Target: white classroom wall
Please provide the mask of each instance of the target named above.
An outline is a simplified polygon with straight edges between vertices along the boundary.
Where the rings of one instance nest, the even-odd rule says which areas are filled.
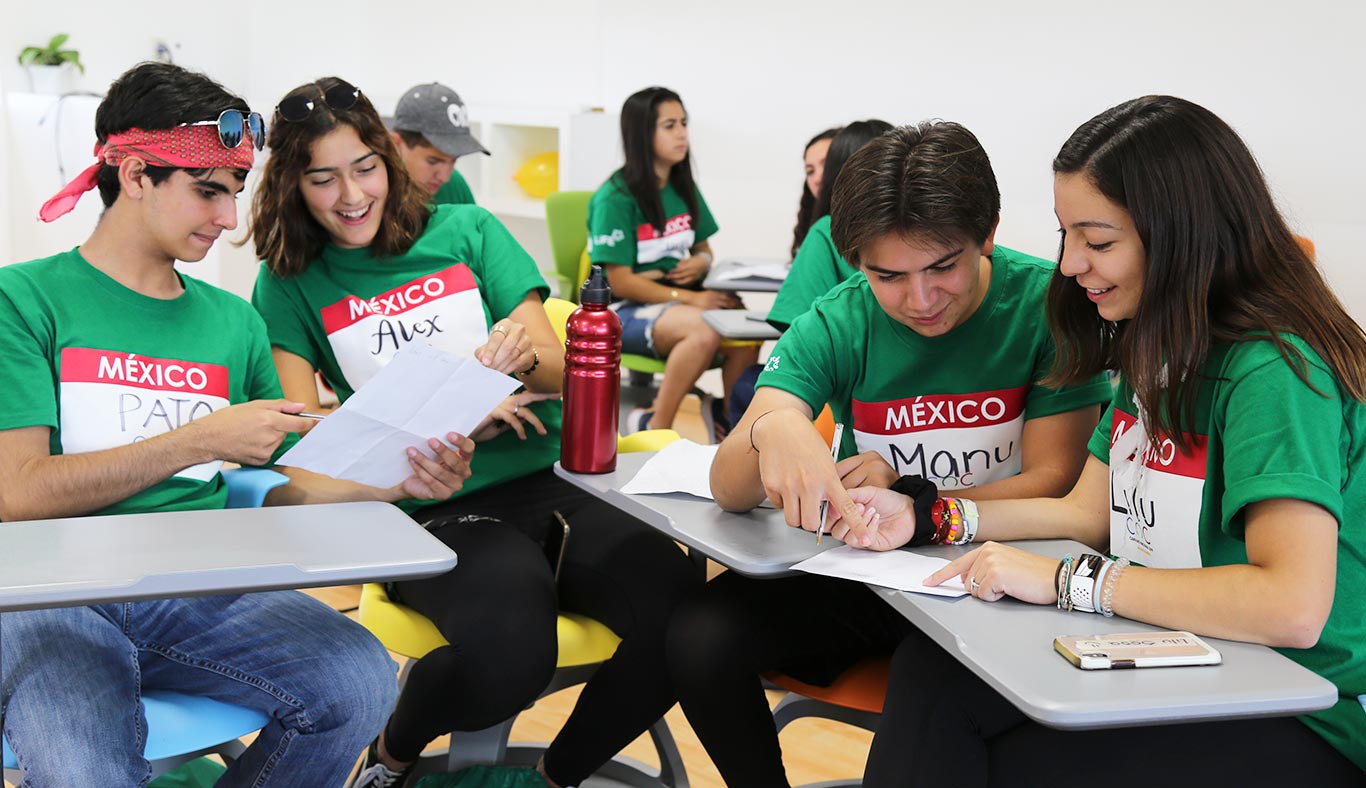
[[[918,3],[893,0],[848,0],[816,14],[779,0],[697,0],[685,5],[635,0],[563,0],[559,2],[442,0],[297,2],[250,0],[217,17],[204,5],[181,5],[179,15],[161,14],[161,4],[130,0],[115,15],[93,0],[68,0],[59,11],[33,12],[0,28],[0,53],[61,30],[70,31],[90,70],[83,86],[98,90],[125,66],[150,55],[157,37],[173,43],[178,62],[203,68],[263,110],[298,83],[334,72],[363,88],[384,111],[410,83],[447,81],[471,104],[618,110],[627,94],[647,84],[665,84],[681,93],[691,114],[697,177],[722,228],[712,244],[719,254],[779,256],[787,249],[801,180],[800,148],[815,131],[867,116],[904,124],[932,116],[962,122],[978,134],[992,158],[1004,196],[1000,243],[1047,257],[1057,248],[1048,162],[1071,130],[1104,107],[1144,93],[1169,92],[1207,105],[1237,128],[1257,154],[1296,230],[1314,239],[1328,276],[1358,320],[1366,322],[1366,281],[1353,256],[1366,245],[1366,214],[1359,189],[1366,179],[1362,134],[1366,105],[1359,99],[1366,61],[1358,36],[1366,26],[1366,3],[1307,0],[1292,5],[1160,0],[1135,5],[1073,0]],[[0,252],[19,260],[65,246],[34,247],[31,197],[9,194],[11,238],[0,235]],[[245,249],[222,253],[220,280],[236,292],[247,293],[254,273]],[[512,227],[549,269],[540,223],[521,220]],[[12,91],[24,78],[8,56],[0,83]],[[389,21],[377,14],[382,6],[396,9]]]

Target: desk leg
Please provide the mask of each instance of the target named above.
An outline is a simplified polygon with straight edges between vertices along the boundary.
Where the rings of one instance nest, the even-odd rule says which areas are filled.
[[[687,552],[689,559],[696,568],[699,574],[705,581],[707,573],[707,556],[699,550],[692,547],[688,547]]]

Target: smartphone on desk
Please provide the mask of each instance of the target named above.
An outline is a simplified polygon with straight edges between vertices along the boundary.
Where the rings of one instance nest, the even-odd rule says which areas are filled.
[[[552,511],[553,517],[548,529],[544,546],[545,554],[553,573],[554,578],[557,584],[561,573],[565,552],[570,535],[570,525],[559,511]]]
[[[1118,669],[1220,664],[1221,654],[1194,634],[1182,631],[1157,631],[1149,632],[1057,637],[1054,641],[1054,649],[1074,665],[1084,670]]]

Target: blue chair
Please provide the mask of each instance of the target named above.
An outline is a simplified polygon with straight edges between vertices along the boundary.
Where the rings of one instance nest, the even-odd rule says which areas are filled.
[[[193,696],[171,691],[147,690],[142,696],[148,727],[148,735],[143,754],[151,764],[154,778],[196,758],[216,753],[227,762],[235,760],[246,748],[238,739],[257,731],[270,721],[264,713],[239,707],[201,696]],[[269,490],[289,482],[284,475],[266,469],[236,469],[222,472],[229,489],[227,508],[252,508],[260,506]],[[3,779],[20,784],[24,774],[7,742],[0,741],[3,753]]]

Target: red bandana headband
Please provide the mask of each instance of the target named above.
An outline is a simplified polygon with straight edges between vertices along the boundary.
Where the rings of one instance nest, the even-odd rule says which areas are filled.
[[[154,166],[200,169],[220,168],[250,170],[254,160],[254,148],[250,131],[244,129],[244,138],[238,146],[230,149],[222,146],[216,126],[211,125],[183,126],[160,130],[131,129],[121,134],[110,135],[105,144],[95,143],[94,154],[98,161],[82,172],[42,206],[38,217],[45,222],[51,222],[73,209],[83,194],[96,187],[99,168],[104,164],[117,167],[128,157],[139,158]]]

